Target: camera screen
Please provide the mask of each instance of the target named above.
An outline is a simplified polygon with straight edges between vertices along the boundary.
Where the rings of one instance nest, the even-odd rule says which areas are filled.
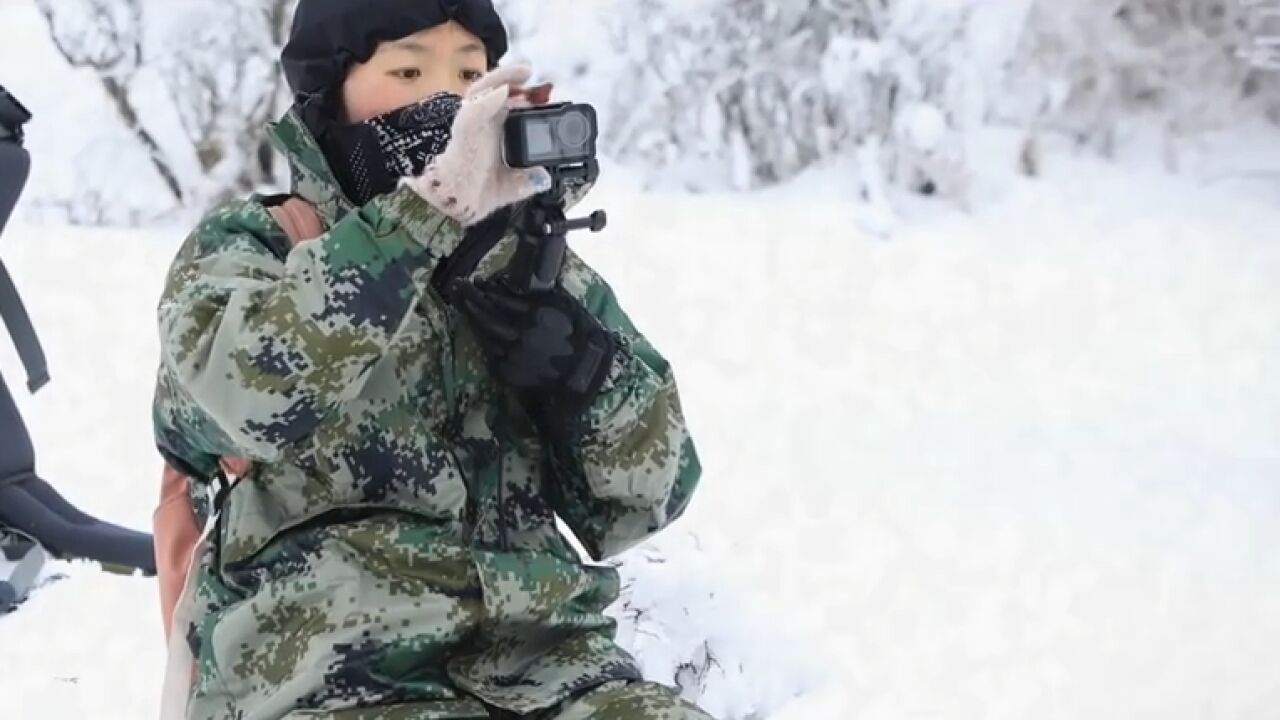
[[[556,156],[556,147],[553,137],[551,123],[544,121],[527,123],[525,127],[525,145],[530,160],[535,161]]]

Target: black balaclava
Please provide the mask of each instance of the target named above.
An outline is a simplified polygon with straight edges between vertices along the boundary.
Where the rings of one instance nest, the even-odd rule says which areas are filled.
[[[363,123],[349,124],[342,119],[341,86],[352,64],[368,61],[380,43],[396,40],[453,19],[484,42],[490,68],[495,67],[508,48],[506,29],[490,0],[300,0],[280,61],[300,116],[321,146],[346,195],[358,205],[393,189],[400,176],[419,173],[448,141],[448,131],[461,99],[445,92]]]
[[[354,202],[361,204],[394,188],[399,178],[420,175],[433,158],[444,150],[451,138],[451,126],[463,99],[459,96],[445,91],[415,103],[359,123],[331,128],[322,144],[346,195]]]

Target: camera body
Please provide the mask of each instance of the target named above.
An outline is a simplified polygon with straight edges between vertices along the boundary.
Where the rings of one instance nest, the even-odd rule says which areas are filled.
[[[23,125],[31,119],[32,115],[17,99],[0,86],[0,142],[5,142],[21,144],[24,138]]]
[[[524,292],[547,292],[557,285],[566,254],[566,234],[578,230],[602,231],[608,222],[604,211],[595,211],[587,218],[569,219],[565,217],[567,193],[574,188],[586,187],[595,182],[600,171],[596,156],[599,131],[596,111],[591,105],[579,103],[562,103],[553,105],[542,105],[512,110],[504,124],[502,142],[503,162],[512,169],[545,168],[553,181],[549,188],[531,198],[520,219],[519,243],[506,272],[513,286]]]
[[[504,162],[511,168],[557,167],[583,164],[595,159],[599,130],[596,110],[591,105],[578,103],[562,103],[513,110],[505,121],[502,147]]]

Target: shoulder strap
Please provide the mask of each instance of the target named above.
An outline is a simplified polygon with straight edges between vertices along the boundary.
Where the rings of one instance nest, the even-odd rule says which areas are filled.
[[[317,238],[325,232],[322,221],[315,207],[303,199],[293,196],[280,204],[267,209],[288,236],[293,245]]]
[[[33,394],[48,381],[47,365],[41,346],[13,282],[4,266],[0,262],[0,334],[6,325],[28,376],[28,388]],[[17,142],[0,142],[0,166],[4,171],[0,180],[0,232],[4,229],[26,183],[30,166],[30,157],[21,144],[21,133],[19,130]],[[0,88],[0,97],[5,97],[4,91]]]
[[[49,381],[47,364],[42,347],[15,286],[4,265],[0,261],[0,327],[7,326],[21,361],[28,375],[28,389],[33,393],[37,391]]]
[[[498,244],[504,237],[510,226],[513,214],[512,208],[508,207],[500,210],[481,222],[467,228],[462,241],[454,251],[438,266],[432,275],[432,285],[440,295],[451,303],[454,301],[451,283],[454,279],[465,279],[475,272],[480,263]]]

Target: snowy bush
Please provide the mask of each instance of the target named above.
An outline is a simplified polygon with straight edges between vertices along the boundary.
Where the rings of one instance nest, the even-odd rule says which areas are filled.
[[[1247,42],[1241,51],[1242,57],[1255,67],[1272,71],[1280,71],[1280,0],[1242,0],[1246,27]]]
[[[679,8],[663,0],[639,0],[610,20],[617,49],[626,59],[625,83],[618,83],[615,116],[626,119],[609,128],[608,149],[619,158],[637,160],[669,177],[674,173],[688,188],[731,187],[743,189],[781,182],[824,160],[843,155],[858,158],[864,200],[877,201],[886,182],[931,194],[961,195],[965,187],[967,133],[983,121],[989,84],[1003,72],[1001,55],[1010,53],[1029,2],[985,3],[974,0],[940,3],[917,0],[823,0],[812,3],[783,3],[770,0],[717,0]]]
[[[1025,38],[1015,61],[1020,70],[1002,108],[1034,128],[1064,132],[1109,157],[1117,152],[1118,128],[1128,117],[1147,116],[1159,120],[1166,134],[1166,155],[1172,170],[1177,166],[1176,151],[1183,139],[1271,110],[1280,96],[1280,85],[1267,69],[1275,59],[1273,30],[1279,4],[1272,0],[1096,0],[1090,3],[1038,1],[1034,4]]]
[[[1245,0],[1245,12],[1247,41],[1241,51],[1241,55],[1251,66],[1260,71],[1254,74],[1254,82],[1246,91],[1261,98],[1259,105],[1273,123],[1280,124],[1280,0]]]

